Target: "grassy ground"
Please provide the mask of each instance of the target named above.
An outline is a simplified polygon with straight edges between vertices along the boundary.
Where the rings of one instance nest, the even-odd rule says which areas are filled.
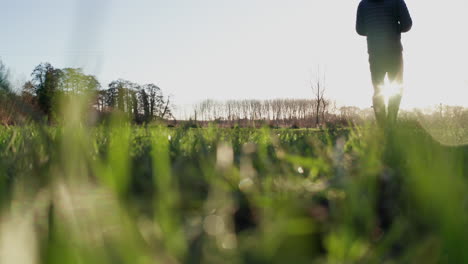
[[[159,127],[142,128],[117,121],[106,127],[88,128],[72,120],[59,127],[24,126],[0,129],[0,263],[336,263],[468,263],[467,203],[468,199],[468,150],[462,146],[443,147],[416,123],[406,122],[384,131],[371,126],[340,131],[245,129],[222,129],[214,127],[203,129],[170,129]]]

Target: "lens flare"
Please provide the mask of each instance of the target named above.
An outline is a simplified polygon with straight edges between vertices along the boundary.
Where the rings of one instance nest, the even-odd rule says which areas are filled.
[[[388,75],[386,75],[384,81],[384,82],[381,86],[381,92],[383,97],[385,101],[385,104],[388,105],[389,100],[393,97],[397,95],[401,95],[402,91],[402,85],[399,83],[395,81],[390,81],[390,78],[389,80]]]

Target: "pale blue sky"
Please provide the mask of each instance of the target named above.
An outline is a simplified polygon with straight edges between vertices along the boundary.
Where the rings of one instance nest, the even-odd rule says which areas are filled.
[[[141,83],[153,82],[161,87],[166,94],[172,94],[179,105],[191,104],[207,98],[223,100],[245,98],[272,98],[285,97],[302,98],[311,96],[310,83],[319,64],[325,72],[328,96],[343,104],[365,107],[371,104],[372,91],[368,69],[365,39],[354,33],[354,21],[358,0],[291,0],[285,1],[271,0],[80,0],[15,0],[2,3],[0,56],[19,81],[26,79],[36,64],[47,61],[58,67],[83,67],[86,72],[95,74],[105,87],[111,80],[122,78]],[[464,0],[406,0],[415,22],[412,32],[404,36],[406,71],[406,98],[403,104],[409,107],[442,103],[467,105],[468,75],[468,41],[466,36],[468,3]]]

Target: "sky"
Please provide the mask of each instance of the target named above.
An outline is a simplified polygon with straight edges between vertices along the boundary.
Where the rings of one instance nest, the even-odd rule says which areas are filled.
[[[312,98],[311,82],[318,77],[318,68],[325,79],[327,97],[337,101],[339,105],[370,106],[373,91],[370,79],[366,40],[355,33],[355,19],[358,0],[235,0],[40,0],[16,0],[2,2],[0,21],[0,57],[11,71],[15,84],[28,80],[34,67],[42,62],[49,62],[56,67],[81,67],[86,73],[96,75],[104,88],[112,80],[122,78],[142,84],[155,83],[182,108],[209,98],[217,100],[241,99]],[[405,70],[405,93],[402,106],[408,108],[445,104],[468,106],[468,37],[466,30],[468,23],[468,0],[406,0],[414,22],[413,31],[403,35]]]

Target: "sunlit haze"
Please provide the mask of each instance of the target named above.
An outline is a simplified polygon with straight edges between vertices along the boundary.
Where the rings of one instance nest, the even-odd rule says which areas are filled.
[[[57,67],[83,67],[86,72],[96,75],[104,87],[112,80],[122,78],[141,83],[154,83],[161,87],[164,93],[173,95],[176,105],[189,105],[207,98],[221,100],[235,99],[296,98],[312,98],[310,82],[315,78],[318,66],[325,75],[327,97],[335,100],[341,105],[371,106],[372,93],[365,38],[358,36],[355,31],[356,9],[359,1],[292,0],[288,1],[266,0],[189,0],[143,0],[81,1],[63,0],[15,0],[2,3],[0,57],[11,70],[17,83],[28,79],[33,68],[41,62],[48,62]],[[402,106],[406,108],[423,107],[437,104],[468,105],[468,41],[466,30],[468,23],[468,4],[466,0],[427,1],[406,0],[414,21],[413,31],[403,35],[405,66],[405,92]]]

